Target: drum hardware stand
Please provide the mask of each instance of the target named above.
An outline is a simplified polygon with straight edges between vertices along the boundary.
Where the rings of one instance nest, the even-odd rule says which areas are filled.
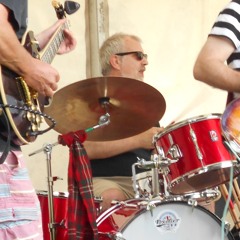
[[[59,226],[63,226],[64,224],[64,220],[59,223],[55,223],[54,215],[54,211],[53,192],[53,182],[59,179],[63,180],[61,179],[63,178],[56,177],[52,177],[51,161],[51,157],[52,147],[58,144],[56,143],[52,144],[45,144],[45,146],[41,149],[29,154],[29,156],[31,156],[42,151],[43,150],[46,155],[47,165],[47,170],[48,188],[48,200],[49,218],[49,224],[50,240],[55,240],[56,238],[56,227]]]
[[[50,240],[55,240],[56,238],[56,226],[63,226],[64,224],[64,220],[63,220],[59,223],[55,223],[54,214],[53,190],[53,185],[54,181],[59,180],[57,179],[64,180],[61,178],[52,176],[51,161],[51,157],[52,147],[57,145],[60,143],[56,142],[52,144],[45,144],[44,147],[36,151],[29,154],[29,156],[32,156],[43,151],[46,155],[47,164],[48,192],[48,198],[49,218]],[[85,130],[85,132],[89,132],[98,128],[109,124],[110,122],[110,116],[107,112],[105,115],[100,116],[98,124],[92,127]]]
[[[141,197],[139,189],[137,184],[136,177],[136,168],[134,167],[139,166],[139,163],[134,163],[132,166],[132,173],[133,187],[135,194],[135,198],[139,198]]]
[[[158,146],[157,143],[157,136],[154,136],[153,139],[153,143],[157,152],[159,156],[161,168],[162,166],[163,168],[165,163],[165,166],[169,166],[170,164],[178,162],[181,157],[183,157],[183,155],[178,145],[174,143],[171,135],[169,133],[168,138],[170,143],[170,147],[167,152],[166,155],[162,147]],[[171,158],[165,157],[169,155],[171,156]]]
[[[158,170],[158,165],[154,158],[152,161],[147,161],[144,159],[143,158],[141,159],[137,157],[138,158],[138,162],[133,164],[132,167],[133,182],[133,186],[136,198],[140,198],[140,193],[136,180],[136,171],[135,167],[138,166],[139,168],[146,169],[152,169],[153,178],[152,181],[152,187],[153,197],[159,196],[159,189],[156,188],[159,188]]]
[[[56,236],[56,229],[55,229],[57,224],[55,222],[54,215],[53,190],[53,183],[55,179],[52,176],[51,163],[51,159],[52,145],[50,144],[46,144],[44,148],[44,152],[46,155],[47,164],[48,186],[48,197],[49,215],[49,220],[50,238],[51,240],[55,240]]]
[[[142,169],[151,169],[152,171],[152,194],[154,198],[160,196],[160,193],[159,172],[163,174],[163,175],[167,175],[169,170],[168,171],[168,166],[172,163],[177,161],[166,158],[162,158],[159,154],[153,154],[151,155],[151,159],[150,161],[146,161],[145,159],[137,157],[138,161],[138,162],[133,164],[132,166],[133,186],[135,194],[135,197],[138,198],[140,197],[140,192],[137,184],[136,177],[136,166]]]

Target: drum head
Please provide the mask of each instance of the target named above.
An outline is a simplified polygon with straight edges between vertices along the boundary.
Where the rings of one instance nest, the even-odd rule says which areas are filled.
[[[221,220],[216,216],[201,206],[196,206],[194,207],[189,205],[183,201],[179,201],[159,202],[161,201],[150,202],[154,205],[142,205],[141,201],[131,200],[133,201],[122,205],[112,207],[111,209],[98,218],[97,223],[101,239],[120,239],[133,240],[131,239],[144,240],[148,239],[151,240],[193,240],[218,240],[222,239],[227,240],[234,240],[230,232],[225,238],[221,238]],[[104,238],[104,236],[108,236],[110,238]]]

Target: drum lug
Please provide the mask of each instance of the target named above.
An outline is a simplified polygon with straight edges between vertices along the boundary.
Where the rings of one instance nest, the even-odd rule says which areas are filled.
[[[122,233],[118,232],[117,232],[113,239],[116,240],[127,240],[123,237]]]
[[[203,160],[203,156],[201,152],[198,144],[196,135],[194,131],[191,127],[190,125],[190,135],[193,141],[195,148],[198,159],[201,161]]]
[[[153,209],[156,208],[156,205],[150,201],[150,203],[149,201],[146,207],[146,210],[150,211],[152,218],[153,216]]]
[[[192,198],[188,199],[188,202],[187,200],[188,205],[192,206],[192,208],[193,210],[195,206],[196,207],[198,204],[197,200],[195,199],[190,199]]]
[[[175,163],[176,162],[182,157],[183,157],[183,155],[178,145],[177,144],[173,144],[172,146],[171,144],[171,147],[168,152],[168,154],[170,154],[173,159],[172,161],[171,159],[171,163]]]
[[[173,163],[176,163],[182,156],[183,158],[183,155],[178,145],[173,142],[173,138],[172,138],[171,134],[168,134],[169,144],[170,142],[170,147],[168,151],[167,152],[166,156],[170,155],[171,157],[171,159],[169,159],[167,158],[169,162],[169,165]],[[160,151],[163,152],[163,150]],[[161,152],[159,151],[158,151],[159,153]]]
[[[104,239],[119,240],[126,240],[123,236],[121,232],[113,233],[104,233],[100,232],[101,235],[104,236]]]
[[[224,224],[224,228],[226,236],[230,231],[231,227],[231,226],[229,222],[225,222]]]
[[[159,162],[161,167],[163,167],[171,165],[172,163],[176,163],[179,159],[179,158],[183,157],[183,155],[178,145],[174,144],[171,144],[170,148],[167,153],[166,155],[168,156],[169,154],[171,157],[171,159],[165,156],[165,154],[163,148],[159,146],[156,147],[156,149],[158,153]],[[155,153],[154,155],[156,155]]]

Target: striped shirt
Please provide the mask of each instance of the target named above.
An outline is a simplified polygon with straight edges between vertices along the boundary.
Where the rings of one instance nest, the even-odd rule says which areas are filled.
[[[240,0],[232,0],[219,14],[214,24],[210,33],[210,35],[218,36],[222,36],[226,37],[231,40],[234,45],[236,49],[235,50],[230,56],[227,60],[227,65],[233,69],[240,70]],[[239,97],[240,97],[240,93],[234,93],[234,98]]]
[[[41,213],[39,201],[35,191],[32,185],[24,162],[23,155],[21,151],[13,151],[8,154],[7,158],[4,163],[0,165],[0,240],[21,239],[42,239],[41,218]]]

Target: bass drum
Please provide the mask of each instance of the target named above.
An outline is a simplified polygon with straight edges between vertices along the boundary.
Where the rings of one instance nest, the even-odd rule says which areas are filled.
[[[140,240],[144,240],[148,239],[155,240],[193,240],[220,240],[222,231],[221,226],[221,221],[217,216],[200,206],[193,207],[182,201],[161,202],[156,200],[148,202],[142,199],[134,199],[123,202],[120,202],[109,209],[100,215],[97,220],[97,224],[99,233],[99,240],[117,239],[118,240],[131,240],[135,239]],[[225,240],[234,240],[234,239],[229,231],[228,235],[223,238]]]

